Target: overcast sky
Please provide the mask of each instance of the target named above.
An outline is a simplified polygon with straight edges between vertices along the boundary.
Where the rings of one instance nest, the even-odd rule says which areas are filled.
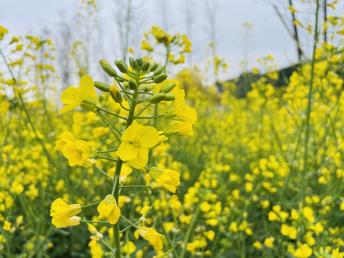
[[[295,49],[293,42],[267,0],[218,0],[217,32],[218,50],[220,56],[224,57],[231,66],[227,77],[231,77],[241,72],[240,63],[246,57],[250,67],[255,66],[257,58],[271,54],[276,57],[277,64],[282,67],[296,61]],[[184,12],[185,4],[189,5],[193,11],[194,19],[192,30],[194,45],[195,62],[202,62],[207,54],[207,46],[208,40],[206,30],[206,20],[203,0],[136,0],[142,4],[141,11],[142,31],[146,30],[153,24],[157,24],[167,26],[169,30],[176,32],[185,32],[185,23]],[[43,26],[47,26],[53,29],[55,24],[59,21],[61,12],[68,16],[73,14],[78,6],[79,0],[0,0],[0,22],[14,34],[33,33],[39,33]],[[106,24],[111,17],[107,7],[109,0],[98,0],[102,13],[102,21]],[[252,23],[252,28],[245,37],[243,23]],[[164,4],[167,13],[162,13],[161,8]],[[286,2],[282,0],[269,0],[277,2]]]

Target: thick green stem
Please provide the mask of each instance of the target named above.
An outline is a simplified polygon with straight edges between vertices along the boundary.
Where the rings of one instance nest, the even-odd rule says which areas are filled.
[[[117,203],[118,203],[120,187],[119,182],[120,174],[123,163],[123,162],[120,158],[117,162],[114,177],[114,182],[115,186],[113,194],[115,198]],[[134,119],[134,116],[136,104],[136,99],[138,95],[138,90],[136,89],[131,100],[129,113],[128,115],[126,127],[127,128],[131,125]],[[119,221],[114,225],[114,229],[115,249],[115,258],[119,258],[121,257],[120,244],[120,234]]]

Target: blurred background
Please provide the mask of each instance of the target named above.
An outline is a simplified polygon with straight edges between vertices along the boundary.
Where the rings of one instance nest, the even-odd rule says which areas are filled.
[[[117,58],[128,56],[128,48],[132,48],[137,56],[141,55],[140,44],[144,32],[148,31],[152,25],[158,25],[167,31],[173,33],[179,32],[187,34],[193,44],[193,52],[188,56],[186,64],[178,66],[177,70],[184,66],[195,65],[204,68],[214,55],[220,56],[229,66],[225,73],[219,74],[222,80],[236,77],[262,64],[260,58],[267,56],[273,56],[273,63],[275,68],[283,68],[308,58],[312,41],[307,31],[312,25],[312,20],[314,9],[314,1],[270,0],[99,0],[94,7],[92,1],[66,0],[13,0],[9,1],[0,0],[0,22],[14,34],[32,34],[52,38],[56,46],[58,67],[64,84],[68,85],[77,81],[78,77],[73,78],[66,70],[71,69],[72,57],[68,54],[74,49],[76,40],[81,43],[83,49],[79,59],[90,73],[95,72],[98,66],[96,61],[103,57],[113,60]],[[344,7],[343,1],[333,1],[338,3],[336,10],[323,6],[321,12],[322,19],[332,15],[343,13]],[[297,14],[293,15],[291,7],[297,9]],[[302,25],[295,28],[294,24]],[[212,79],[213,73],[208,76]]]

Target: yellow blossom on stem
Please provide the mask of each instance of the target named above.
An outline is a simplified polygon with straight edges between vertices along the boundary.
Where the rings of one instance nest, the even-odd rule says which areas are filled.
[[[91,257],[94,258],[102,258],[104,254],[101,246],[96,239],[91,239],[91,240],[88,245],[90,249]]]
[[[116,224],[121,214],[121,210],[118,206],[115,197],[112,195],[107,195],[99,204],[97,208],[97,210],[99,214],[99,219],[104,219],[108,220],[109,223],[113,225]]]
[[[312,254],[312,250],[307,244],[303,244],[297,248],[293,254],[294,257],[297,258],[307,258],[311,256]]]
[[[63,154],[68,160],[70,166],[85,166],[89,164],[90,151],[90,147],[88,143],[85,141],[79,140],[75,140],[77,141],[72,141],[67,143],[63,148],[62,150]]]
[[[176,191],[176,189],[180,184],[180,173],[174,170],[168,169],[161,169],[154,167],[150,170],[150,173],[155,180],[156,182],[152,185],[155,187],[161,187],[173,193],[177,192]]]
[[[156,231],[155,229],[147,227],[139,227],[135,233],[139,235],[150,243],[153,247],[156,252],[159,252],[163,250],[163,244],[164,236]]]
[[[148,159],[148,155],[149,149],[155,146],[159,143],[160,139],[158,131],[154,127],[150,126],[143,126],[134,121],[125,131],[122,136],[122,141],[118,149],[117,154],[121,160],[125,161],[131,166],[135,168],[140,169],[147,165]]]
[[[94,83],[91,77],[87,75],[84,75],[80,80],[80,84],[77,88],[72,86],[67,88],[63,91],[61,96],[61,100],[64,105],[65,106],[61,109],[61,113],[63,113],[71,110],[81,105],[81,103],[85,100],[91,101],[95,101],[96,97],[96,91],[94,87]]]
[[[65,202],[60,198],[58,198],[52,203],[50,211],[50,215],[52,218],[52,223],[55,227],[60,228],[71,226],[75,226],[80,224],[80,217],[76,216],[77,214],[81,212],[81,208],[80,204],[68,204]]]

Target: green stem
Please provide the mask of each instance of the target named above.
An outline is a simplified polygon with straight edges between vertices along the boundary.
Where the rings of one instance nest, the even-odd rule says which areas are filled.
[[[318,29],[319,9],[320,3],[319,5],[319,0],[316,0],[315,24],[314,40],[312,57],[311,64],[310,79],[309,84],[308,101],[306,113],[306,127],[305,132],[304,153],[304,157],[303,172],[306,173],[308,169],[308,149],[310,133],[310,120],[312,108],[312,100],[313,88],[314,76],[315,64],[316,52],[317,44],[319,36]],[[302,180],[303,183],[307,180]]]
[[[114,185],[115,185],[113,194],[115,198],[117,203],[118,203],[120,187],[119,181],[121,169],[123,164],[123,162],[120,158],[117,162],[114,177]],[[120,243],[120,235],[119,220],[114,226],[114,230],[115,250],[116,248],[115,254],[115,258],[121,258]],[[127,128],[131,125],[134,119],[134,115],[136,104],[136,99],[138,95],[138,90],[136,89],[131,100],[129,113],[128,115],[126,127]]]
[[[184,241],[182,248],[182,252],[180,258],[184,258],[186,253],[186,246],[187,244],[190,240],[197,223],[198,218],[200,213],[200,209],[198,208],[193,216],[191,223],[185,236]]]

